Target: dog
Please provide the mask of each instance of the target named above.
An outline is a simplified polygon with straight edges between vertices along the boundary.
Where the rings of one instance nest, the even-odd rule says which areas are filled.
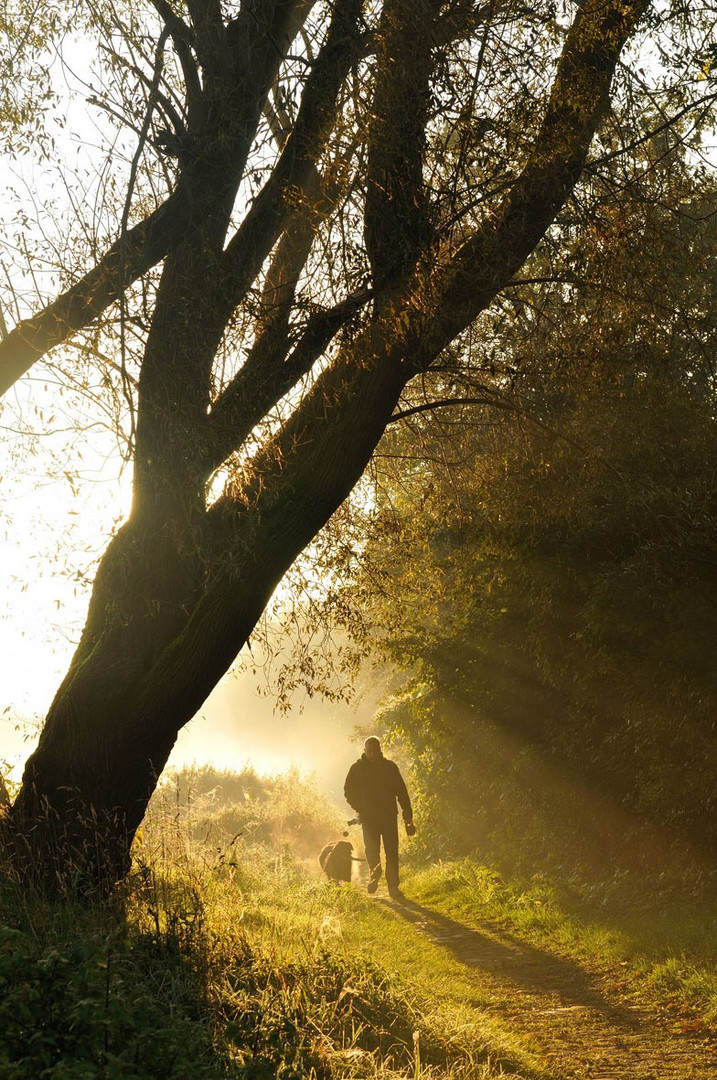
[[[348,841],[342,840],[326,845],[322,850],[319,856],[319,863],[326,876],[332,880],[350,883],[352,875],[353,845]]]

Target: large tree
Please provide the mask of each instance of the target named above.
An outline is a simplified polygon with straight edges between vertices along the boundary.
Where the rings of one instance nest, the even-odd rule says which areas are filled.
[[[58,874],[80,881],[113,881],[127,870],[130,844],[175,739],[245,644],[280,579],[358,482],[407,384],[421,377],[511,281],[554,221],[581,178],[596,129],[608,112],[616,64],[643,17],[663,50],[655,64],[669,66],[670,11],[641,0],[604,0],[526,5],[508,0],[333,0],[248,0],[222,6],[218,0],[154,1],[152,7],[87,5],[88,32],[101,33],[112,92],[103,103],[108,114],[129,122],[138,135],[113,241],[103,255],[96,237],[65,291],[10,331],[0,344],[0,385],[4,391],[48,351],[94,326],[119,327],[115,361],[132,408],[133,504],[98,568],[82,638],[52,704],[7,822],[14,857],[49,879]],[[129,339],[142,342],[135,373]],[[687,64],[709,63],[688,48]],[[621,134],[620,120],[612,118],[613,143]]]

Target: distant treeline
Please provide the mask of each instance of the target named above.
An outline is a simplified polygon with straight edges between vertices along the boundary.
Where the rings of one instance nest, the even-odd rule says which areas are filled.
[[[274,775],[259,775],[253,768],[247,767],[237,772],[204,765],[187,767],[168,773],[154,794],[145,823],[146,834],[156,842],[159,832],[171,825],[179,837],[208,850],[214,849],[219,859],[242,858],[242,850],[260,845],[280,850],[285,846],[297,860],[308,859],[318,867],[317,857],[322,847],[330,840],[336,839],[345,822],[326,794],[321,792],[313,779],[305,777],[296,769]]]

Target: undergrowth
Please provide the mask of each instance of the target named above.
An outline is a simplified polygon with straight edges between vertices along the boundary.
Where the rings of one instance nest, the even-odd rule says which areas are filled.
[[[470,859],[405,868],[404,887],[411,901],[404,910],[369,898],[361,888],[327,882],[318,871],[317,852],[345,824],[338,812],[296,774],[270,780],[202,771],[176,776],[158,794],[136,843],[132,873],[108,903],[92,905],[42,899],[0,876],[0,1075],[3,1080],[196,1080],[493,1080],[500,1076],[550,1080],[523,1034],[511,1030],[509,1000],[496,1009],[489,980],[411,922],[411,910],[452,930],[492,928],[595,974],[602,966],[613,973],[611,988],[646,1005],[672,1004],[689,1031],[717,1020],[717,929],[713,902],[694,886],[689,896],[678,872],[647,883],[628,880],[567,884],[542,874],[521,885]]]
[[[518,1071],[519,1058],[445,1004],[433,1006],[425,988],[400,970],[389,947],[384,962],[370,956],[352,936],[356,926],[374,924],[367,936],[388,932],[385,915],[354,888],[324,882],[291,852],[288,836],[310,834],[305,813],[316,794],[296,776],[236,802],[233,816],[220,804],[212,823],[207,791],[182,801],[167,788],[156,801],[135,851],[134,870],[110,903],[92,905],[42,899],[0,878],[0,1075],[5,1080],[270,1080],[333,1080],[337,1078],[465,1080]],[[327,806],[314,816],[317,832],[330,839],[336,815]],[[282,834],[271,845],[267,838],[275,828]],[[209,822],[211,836],[200,836]]]

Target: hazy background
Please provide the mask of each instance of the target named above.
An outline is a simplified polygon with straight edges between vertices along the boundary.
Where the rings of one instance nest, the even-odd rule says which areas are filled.
[[[356,735],[356,725],[370,725],[377,701],[364,696],[353,705],[325,702],[317,698],[298,700],[289,714],[282,715],[274,711],[272,700],[256,693],[256,675],[226,676],[210,696],[199,714],[181,733],[169,764],[179,766],[188,763],[209,761],[226,768],[237,770],[249,764],[261,773],[283,771],[295,765],[305,774],[314,773],[320,786],[331,792],[339,803],[343,803],[343,783],[348,768],[360,753],[365,735]]]
[[[167,767],[178,767],[191,764],[212,764],[222,769],[239,770],[251,765],[260,774],[270,774],[296,767],[305,775],[314,774],[320,787],[330,793],[339,805],[343,805],[343,782],[349,766],[360,753],[364,735],[355,733],[357,726],[370,727],[377,701],[365,692],[353,704],[325,702],[317,698],[298,697],[290,712],[284,715],[274,711],[273,700],[256,690],[260,676],[248,673],[226,675],[207,700],[201,711],[181,732]],[[19,781],[24,763],[37,739],[39,721],[20,716],[8,707],[0,720],[0,757],[10,765],[12,778]],[[27,682],[32,683],[32,669],[24,671]]]

